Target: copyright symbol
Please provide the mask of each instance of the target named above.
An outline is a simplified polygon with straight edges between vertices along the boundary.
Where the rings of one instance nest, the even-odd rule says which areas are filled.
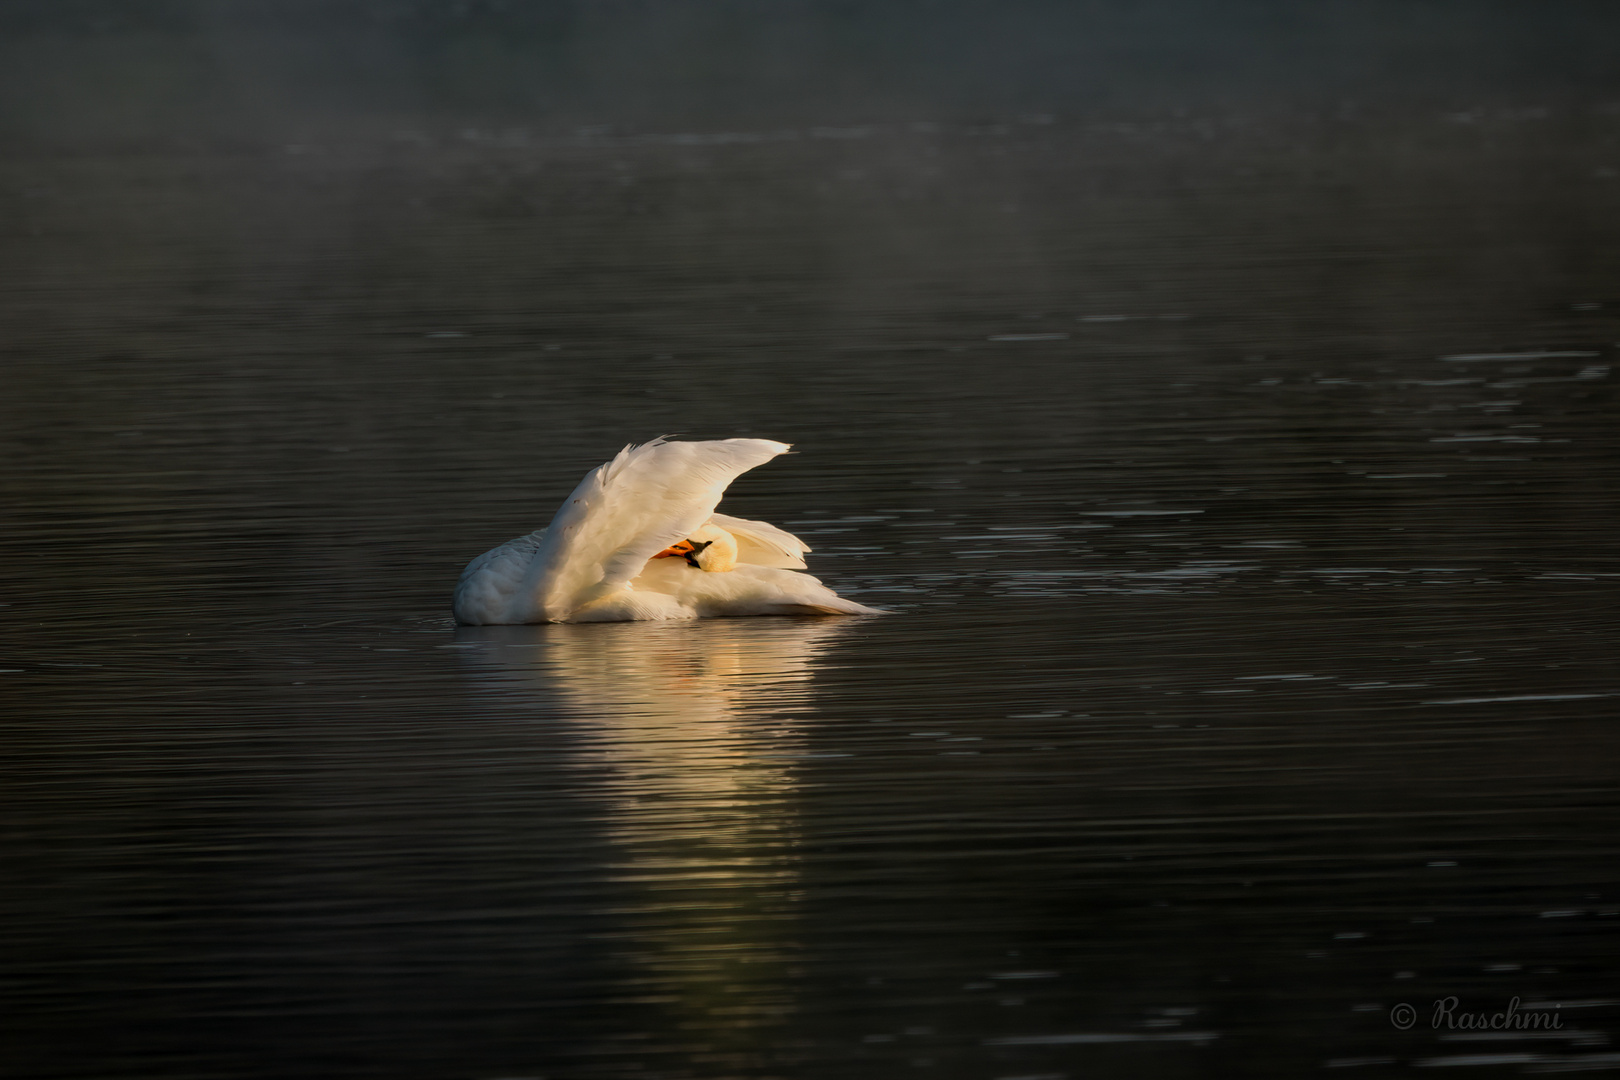
[[[1417,1016],[1415,1008],[1411,1005],[1406,1003],[1399,1003],[1390,1010],[1390,1021],[1397,1030],[1409,1030],[1415,1024]]]

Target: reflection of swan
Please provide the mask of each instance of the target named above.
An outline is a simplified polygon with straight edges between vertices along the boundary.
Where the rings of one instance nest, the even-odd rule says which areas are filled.
[[[768,1046],[770,1017],[791,1009],[803,853],[796,780],[813,748],[802,734],[807,716],[813,716],[815,681],[829,646],[854,626],[841,620],[714,620],[693,624],[645,623],[608,626],[532,626],[459,629],[456,643],[501,716],[523,715],[526,698],[546,723],[536,731],[551,755],[580,767],[568,793],[597,808],[599,826],[615,850],[594,872],[610,883],[599,936],[630,969],[626,993],[658,1004],[670,1029],[749,1050]]]
[[[478,671],[540,692],[591,734],[590,740],[612,748],[612,759],[625,771],[661,786],[684,789],[691,780],[701,789],[721,782],[730,769],[774,759],[783,750],[771,718],[809,709],[814,676],[824,650],[850,626],[838,620],[773,620],[764,622],[712,621],[695,625],[659,623],[606,627],[519,627],[458,630],[457,639]]]
[[[718,616],[802,614],[872,614],[877,610],[840,597],[802,570],[808,545],[774,526],[713,513],[726,487],[738,475],[790,449],[787,444],[758,438],[681,443],[657,439],[638,448],[627,446],[614,460],[590,472],[557,512],[547,528],[497,547],[468,563],[456,587],[452,606],[457,622],[472,625],[678,619]]]
[[[462,628],[456,642],[490,691],[519,690],[518,699],[503,693],[503,710],[528,692],[561,706],[578,746],[612,770],[597,780],[598,791],[611,797],[623,818],[624,839],[665,855],[677,835],[712,839],[736,829],[763,827],[761,806],[748,804],[748,792],[768,794],[776,815],[795,761],[807,754],[794,720],[813,710],[814,680],[826,648],[851,627],[835,620],[793,620],[589,627],[561,626]],[[639,798],[658,799],[658,812],[648,817],[636,812]]]

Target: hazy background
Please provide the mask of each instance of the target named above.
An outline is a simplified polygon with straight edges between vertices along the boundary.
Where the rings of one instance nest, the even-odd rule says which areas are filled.
[[[1273,116],[1481,107],[1591,105],[1614,93],[1613,9],[1600,2],[1515,3],[1474,0],[1292,4],[1267,0],[1151,0],[1141,3],[902,0],[895,2],[519,2],[515,0],[355,0],[351,2],[8,0],[0,9],[4,45],[5,131],[9,138],[47,147],[224,147],[329,135],[387,137],[397,125],[451,135],[464,125],[514,126],[553,137],[598,124],[635,132],[910,121],[1006,121],[1031,112],[1109,119],[1244,113]]]

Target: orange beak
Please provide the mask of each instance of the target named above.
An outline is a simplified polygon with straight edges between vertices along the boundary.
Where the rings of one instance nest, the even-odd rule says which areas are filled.
[[[694,545],[688,540],[682,540],[653,556],[653,558],[680,557],[685,557],[694,551]]]

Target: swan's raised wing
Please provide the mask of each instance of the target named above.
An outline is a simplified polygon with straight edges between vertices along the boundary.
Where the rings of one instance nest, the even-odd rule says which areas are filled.
[[[554,516],[527,578],[541,619],[559,619],[621,587],[639,573],[653,555],[694,532],[707,521],[734,477],[790,449],[787,444],[764,439],[734,439],[700,442],[667,442],[658,439],[638,447],[626,447],[614,460],[590,472]]]
[[[710,519],[713,524],[733,535],[738,543],[738,561],[768,567],[787,569],[807,569],[803,555],[811,548],[794,535],[766,522],[743,519],[715,512]]]

